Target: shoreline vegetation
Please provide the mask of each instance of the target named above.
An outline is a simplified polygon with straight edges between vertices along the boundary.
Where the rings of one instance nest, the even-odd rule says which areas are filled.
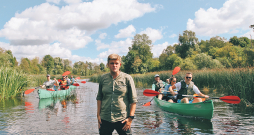
[[[194,84],[198,86],[201,90],[210,91],[208,90],[213,90],[213,92],[221,93],[225,95],[232,95],[239,96],[243,102],[240,103],[244,104],[249,107],[254,107],[254,98],[252,98],[252,95],[254,95],[254,67],[249,67],[251,68],[243,68],[221,69],[214,69],[192,70],[183,70],[178,73],[175,77],[177,78],[177,82],[184,79],[184,77],[186,72],[192,72],[193,74],[193,80]],[[141,88],[150,88],[152,83],[154,80],[154,75],[159,73],[161,80],[166,81],[170,76],[171,78],[172,70],[168,71],[152,72],[144,74],[131,74],[134,80],[136,87]],[[90,81],[95,82],[99,82],[100,78],[102,74],[99,74],[91,76]]]

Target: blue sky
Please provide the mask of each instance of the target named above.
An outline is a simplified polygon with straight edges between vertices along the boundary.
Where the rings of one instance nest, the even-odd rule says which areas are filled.
[[[48,54],[54,57],[60,57],[66,59],[70,59],[73,63],[77,61],[86,61],[98,63],[105,62],[108,55],[112,53],[116,53],[122,56],[127,54],[128,49],[135,34],[147,34],[153,42],[152,52],[154,57],[159,57],[163,49],[178,42],[178,36],[185,30],[191,30],[195,32],[199,40],[208,40],[212,37],[217,36],[225,37],[228,41],[230,37],[236,36],[240,37],[245,36],[249,38],[254,36],[254,32],[249,27],[254,21],[254,15],[253,0],[163,0],[126,0],[124,1],[118,0],[39,0],[11,0],[7,1],[0,1],[0,47],[7,49],[12,51],[15,57],[19,60],[23,57],[31,59],[35,57],[41,58]]]

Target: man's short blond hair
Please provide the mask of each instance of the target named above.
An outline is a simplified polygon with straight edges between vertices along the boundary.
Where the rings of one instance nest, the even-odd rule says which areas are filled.
[[[119,60],[121,63],[121,57],[117,54],[111,54],[108,56],[108,60],[107,60],[109,64],[110,59],[111,60]]]

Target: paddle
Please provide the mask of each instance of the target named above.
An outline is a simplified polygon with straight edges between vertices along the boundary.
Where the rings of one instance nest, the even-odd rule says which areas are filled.
[[[173,71],[172,72],[172,76],[176,74],[180,71],[180,67],[175,67]],[[150,106],[151,105],[151,101],[155,98],[153,96],[152,100],[143,105],[144,106]],[[152,91],[157,92],[157,91],[152,90]],[[145,95],[144,93],[145,91],[142,93]],[[158,91],[158,93],[159,93],[159,92]],[[148,95],[148,94],[147,93],[147,95]],[[156,94],[156,96],[157,96],[157,95]]]
[[[77,80],[81,78],[79,77],[74,78]]]
[[[29,89],[24,92],[25,95],[26,93],[26,95],[31,93],[32,92],[36,89],[40,87],[37,87],[33,89]]]
[[[239,104],[241,101],[239,97],[238,96],[228,95],[230,96],[216,97],[208,97],[211,99],[219,99],[227,103],[234,104]],[[195,97],[204,98],[206,97],[200,96],[186,95],[181,95],[187,97],[187,96],[190,97]]]
[[[81,83],[86,83],[86,81],[81,81]]]
[[[81,86],[77,83],[75,83],[71,85],[77,86]]]
[[[70,74],[72,72],[69,71],[67,71],[63,73],[62,76],[65,76]]]
[[[234,104],[239,104],[241,100],[240,99],[238,96],[226,96],[222,97],[208,97],[211,99],[219,99],[227,103]],[[156,96],[160,94],[162,94],[158,92],[153,90],[147,89],[145,91],[144,89],[143,95],[148,96]],[[183,95],[181,96],[188,97],[197,97],[204,98],[203,96],[199,96],[187,95]]]

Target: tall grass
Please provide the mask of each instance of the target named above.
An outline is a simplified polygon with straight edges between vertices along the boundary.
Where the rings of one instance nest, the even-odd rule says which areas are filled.
[[[181,71],[176,75],[174,76],[177,78],[177,82],[181,80],[184,80],[185,74],[187,72],[192,72],[193,74],[193,80],[194,84],[200,88],[213,88],[218,90],[215,92],[223,93],[226,95],[234,95],[238,96],[242,99],[240,100],[244,100],[247,102],[254,103],[254,97],[253,99],[254,91],[254,69],[252,66],[251,68],[247,68],[227,69],[211,69],[187,71]],[[154,80],[154,75],[159,73],[161,80],[165,81],[171,76],[172,72],[173,71],[162,71],[160,72],[155,72],[144,74],[133,74],[132,76],[134,80],[136,87],[151,88],[152,83]],[[100,78],[100,75],[95,75],[90,78],[91,81],[95,82],[99,82]]]
[[[17,96],[17,95],[21,93],[23,88],[25,88],[27,86],[28,80],[27,76],[22,72],[16,69],[8,67],[0,67],[0,99],[4,99]]]

